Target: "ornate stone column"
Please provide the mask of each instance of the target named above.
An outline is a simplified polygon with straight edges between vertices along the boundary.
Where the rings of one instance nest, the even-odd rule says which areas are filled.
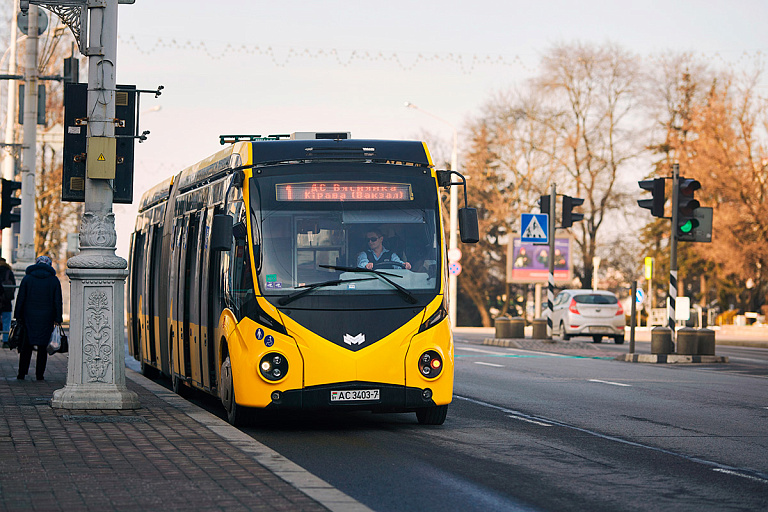
[[[71,284],[70,347],[66,387],[53,392],[52,406],[57,408],[78,409],[134,409],[140,407],[138,396],[125,386],[124,321],[124,283],[128,273],[126,260],[114,255],[116,239],[113,212],[102,216],[87,211],[82,218],[80,237],[82,252],[68,261],[68,274]]]

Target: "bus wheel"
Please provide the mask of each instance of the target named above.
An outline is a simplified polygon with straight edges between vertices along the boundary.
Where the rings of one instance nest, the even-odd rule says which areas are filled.
[[[187,389],[183,383],[180,377],[172,373],[172,389],[174,393],[185,398]]]
[[[234,426],[242,426],[245,418],[245,411],[243,407],[237,405],[235,397],[230,357],[228,355],[221,365],[220,375],[221,380],[219,390],[220,398],[227,415],[227,421]]]
[[[142,375],[150,379],[156,379],[159,374],[158,370],[152,366],[144,362],[141,362],[141,371]]]
[[[448,405],[443,405],[439,406],[436,406],[425,408],[416,409],[416,414],[419,424],[426,425],[442,425],[447,417]]]

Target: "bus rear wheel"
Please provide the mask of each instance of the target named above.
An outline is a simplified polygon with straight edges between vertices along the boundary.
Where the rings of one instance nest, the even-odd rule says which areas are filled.
[[[442,405],[417,409],[416,414],[419,424],[426,425],[442,425],[447,417],[448,405]]]
[[[237,427],[245,425],[246,415],[246,409],[236,403],[233,380],[230,357],[228,355],[221,365],[220,376],[220,385],[219,390],[220,398],[227,415],[227,421],[232,425]]]

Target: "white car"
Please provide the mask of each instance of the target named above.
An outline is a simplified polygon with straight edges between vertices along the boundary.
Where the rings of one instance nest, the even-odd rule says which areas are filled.
[[[571,289],[560,292],[555,298],[552,315],[553,337],[558,336],[563,340],[567,340],[575,336],[592,336],[594,343],[600,343],[604,335],[613,338],[616,344],[624,344],[625,317],[623,308],[615,294],[607,291],[576,289]]]

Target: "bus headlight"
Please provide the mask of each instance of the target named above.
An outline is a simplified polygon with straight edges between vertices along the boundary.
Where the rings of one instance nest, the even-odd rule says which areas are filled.
[[[285,377],[288,371],[288,363],[286,359],[283,355],[276,353],[268,353],[262,357],[258,366],[262,377],[270,381],[278,381]]]
[[[432,379],[437,377],[441,372],[443,364],[442,359],[438,352],[431,350],[423,353],[419,359],[419,370],[422,376]]]

